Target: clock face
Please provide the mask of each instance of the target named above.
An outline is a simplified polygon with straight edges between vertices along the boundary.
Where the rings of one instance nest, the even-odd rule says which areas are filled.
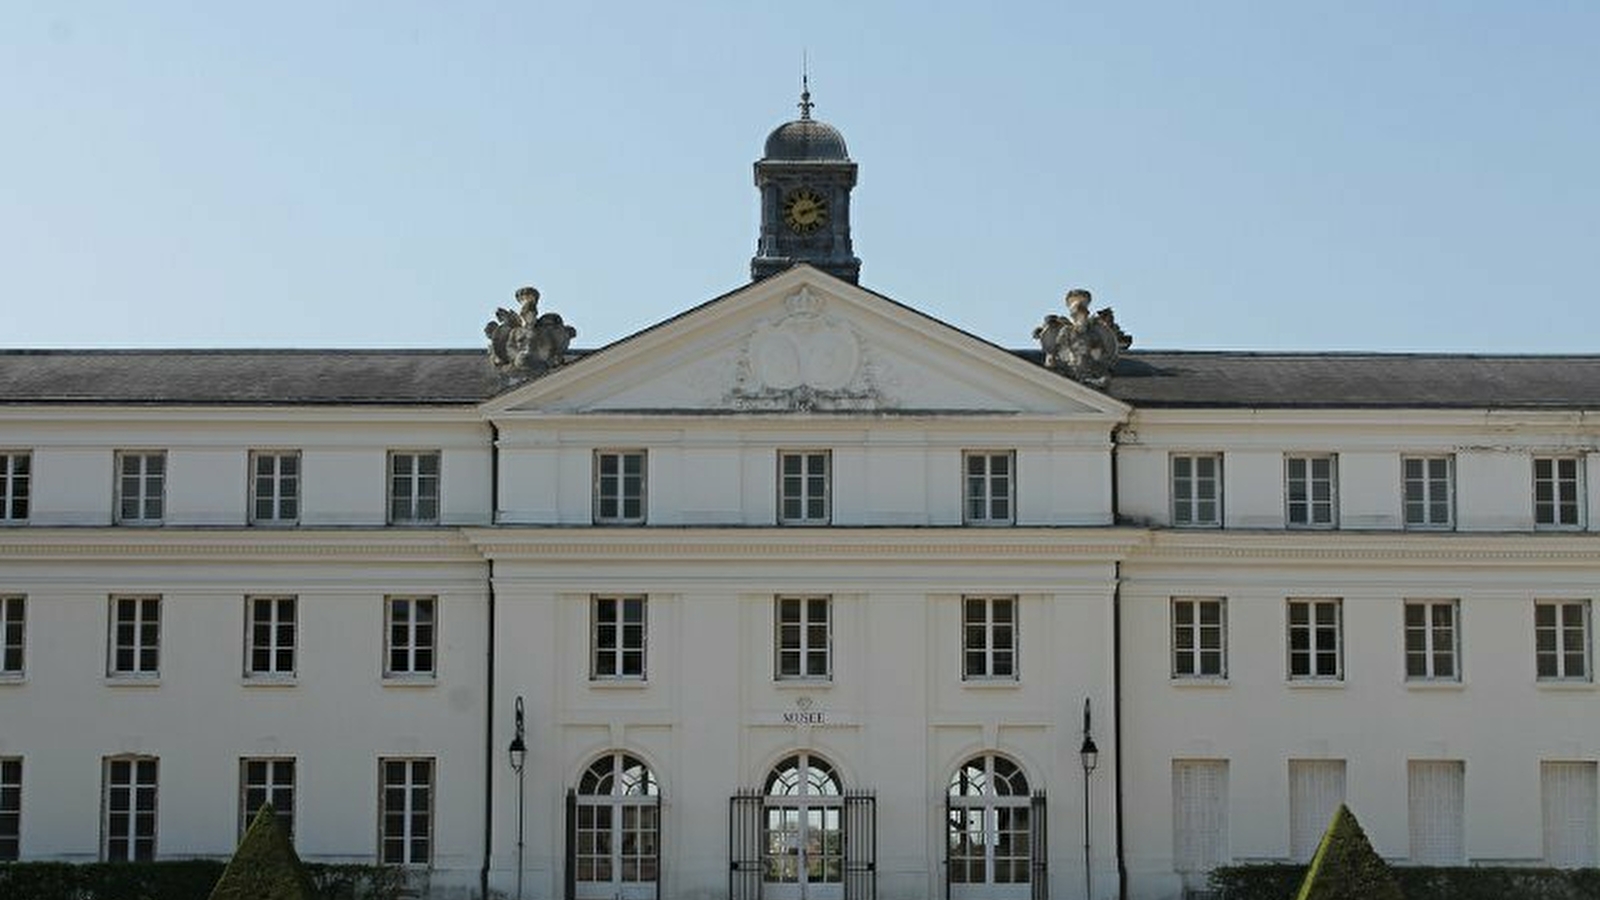
[[[827,202],[824,197],[807,188],[799,188],[789,194],[784,202],[784,214],[785,222],[792,231],[801,234],[811,233],[826,223],[828,216]]]

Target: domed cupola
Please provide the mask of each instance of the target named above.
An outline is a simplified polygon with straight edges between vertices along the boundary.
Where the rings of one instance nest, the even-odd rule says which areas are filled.
[[[856,183],[857,165],[849,159],[844,137],[836,128],[811,117],[812,102],[807,84],[803,86],[800,103],[801,117],[775,128],[766,139],[764,157],[754,164],[755,184],[761,195],[761,221],[757,252],[751,263],[752,279],[759,280],[781,271],[803,261],[851,283],[858,282],[861,261],[853,255],[849,215],[850,192]]]

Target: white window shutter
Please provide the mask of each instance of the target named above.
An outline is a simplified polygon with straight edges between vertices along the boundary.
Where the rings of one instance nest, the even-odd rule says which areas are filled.
[[[1289,760],[1290,854],[1293,861],[1308,862],[1314,854],[1322,835],[1330,823],[1340,804],[1344,802],[1346,765],[1344,760]]]
[[[1422,865],[1460,865],[1465,863],[1464,842],[1464,762],[1457,760],[1413,760],[1408,763],[1410,862]]]
[[[1224,760],[1173,760],[1174,842],[1174,869],[1186,873],[1204,873],[1224,863],[1229,859],[1227,814],[1228,794],[1228,762]]]
[[[1597,763],[1581,762],[1545,762],[1541,764],[1541,779],[1545,862],[1554,867],[1593,867],[1597,865],[1597,846],[1600,842],[1600,834],[1597,829]]]

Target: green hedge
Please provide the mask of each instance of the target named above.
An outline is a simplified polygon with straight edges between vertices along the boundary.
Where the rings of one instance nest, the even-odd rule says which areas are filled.
[[[1565,870],[1515,867],[1412,867],[1397,865],[1390,868],[1406,900],[1593,900],[1600,897],[1600,869]],[[1219,900],[1289,900],[1294,897],[1306,872],[1306,866],[1290,864],[1256,864],[1221,868],[1212,873],[1210,885]]]
[[[212,859],[140,863],[100,863],[78,864],[43,862],[0,863],[0,898],[7,900],[207,900],[226,864]],[[321,900],[401,900],[407,882],[405,869],[365,865],[306,864],[306,868]]]

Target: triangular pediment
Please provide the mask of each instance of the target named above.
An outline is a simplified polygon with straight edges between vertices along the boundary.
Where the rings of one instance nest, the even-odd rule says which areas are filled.
[[[770,278],[746,286],[576,360],[485,403],[489,415],[542,414],[712,414],[723,413],[952,414],[1045,414],[1090,419],[1121,419],[1127,406],[1028,360],[899,303],[802,264]]]

